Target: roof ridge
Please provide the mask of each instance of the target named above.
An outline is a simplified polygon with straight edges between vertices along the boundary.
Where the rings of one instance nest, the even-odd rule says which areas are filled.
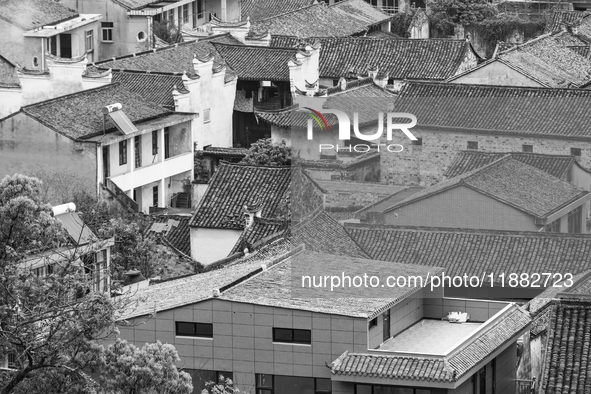
[[[321,6],[322,3],[324,6],[329,7],[323,2],[315,2],[313,3],[305,6],[289,11],[287,11],[283,13],[277,14],[273,16],[253,21],[255,23],[266,21],[284,16],[288,14],[289,14],[300,11],[306,8],[310,8],[314,6]]]
[[[75,92],[56,97],[43,101],[31,104],[21,107],[22,110],[58,101],[67,97],[79,96],[89,92],[93,92],[103,90],[107,90],[108,88],[112,88],[121,85],[120,82],[111,82],[111,83],[93,88],[88,89]],[[125,89],[122,85],[120,87]]]
[[[269,50],[286,50],[292,52],[296,52],[299,50],[296,48],[285,47],[269,46],[252,45],[234,44],[216,42],[215,42],[210,43],[214,46],[219,46],[234,47],[246,49]]]
[[[503,230],[481,229],[446,227],[409,226],[405,226],[390,224],[351,223],[347,222],[343,227],[352,229],[374,231],[372,230],[401,231],[409,231],[425,233],[451,233],[485,235],[493,235],[513,237],[519,236],[526,237],[528,236],[538,238],[542,237],[551,238],[573,238],[588,239],[591,243],[591,234],[587,233],[557,233],[530,231],[513,231]]]
[[[407,80],[405,82],[405,86],[415,85],[436,86],[440,85],[452,88],[453,87],[465,90],[476,87],[485,90],[502,89],[506,90],[529,91],[527,90],[536,91],[546,91],[550,92],[559,91],[580,92],[583,94],[591,94],[591,91],[578,88],[555,88],[545,87],[523,86],[492,85],[480,84],[459,84],[450,82]]]

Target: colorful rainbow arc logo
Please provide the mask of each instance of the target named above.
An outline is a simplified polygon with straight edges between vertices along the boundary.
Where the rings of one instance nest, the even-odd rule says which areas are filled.
[[[314,119],[320,128],[322,130],[326,129],[326,130],[330,129],[325,119],[322,115],[322,114],[308,107],[304,107],[304,109],[311,111],[312,113],[305,112],[307,115]]]

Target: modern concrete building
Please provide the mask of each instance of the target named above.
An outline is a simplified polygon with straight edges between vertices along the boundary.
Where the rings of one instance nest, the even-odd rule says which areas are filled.
[[[298,287],[299,276],[347,271],[353,275],[362,269],[376,273],[384,271],[426,279],[429,273],[436,275],[441,269],[376,261],[318,253],[295,247],[284,239],[279,239],[241,258],[223,262],[225,267],[194,276],[149,286],[135,294],[137,302],[124,317],[130,326],[120,328],[121,337],[137,345],[158,340],[175,345],[182,360],[179,366],[192,375],[196,394],[206,380],[214,380],[220,375],[231,376],[236,387],[246,392],[294,394],[336,393],[340,394],[389,392],[420,394],[498,392],[516,393],[517,339],[527,332],[531,320],[526,312],[513,303],[477,300],[449,299],[440,290],[414,286],[391,288],[376,295],[371,289],[343,288],[332,294],[327,290]],[[453,323],[444,319],[452,310],[468,314],[470,319],[464,323]]]

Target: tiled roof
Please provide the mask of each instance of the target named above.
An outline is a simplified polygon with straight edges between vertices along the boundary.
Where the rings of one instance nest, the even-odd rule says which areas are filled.
[[[551,18],[548,19],[545,30],[546,33],[549,33],[561,30],[562,25],[571,24],[580,20],[587,15],[590,15],[590,13],[581,11],[553,11]]]
[[[157,3],[160,1],[158,0],[112,0],[117,3],[128,9],[134,10],[141,9],[149,5],[150,4]]]
[[[450,355],[442,358],[428,358],[417,356],[411,356],[368,354],[350,353],[346,352],[331,364],[331,371],[333,375],[356,375],[365,377],[384,378],[403,380],[438,382],[456,382],[469,371],[528,326],[531,321],[527,313],[514,304],[511,309],[492,326],[478,335],[476,339]]]
[[[261,217],[271,219],[297,220],[298,216],[302,218],[322,205],[322,190],[297,166],[292,167],[288,166],[281,167],[259,166],[239,164],[221,163],[211,180],[207,189],[190,223],[191,227],[198,227],[243,230],[244,226],[243,209],[246,204],[262,203]]]
[[[78,13],[71,9],[66,7],[59,3],[51,0],[0,0],[0,18],[27,31],[47,25],[51,25],[59,23],[78,16]]]
[[[589,362],[591,357],[591,337],[588,330],[591,325],[591,303],[584,303],[580,305],[561,304],[556,307],[549,326],[548,337],[542,374],[540,378],[541,387],[539,393],[584,393],[591,392],[591,371]]]
[[[16,66],[11,62],[7,59],[0,55],[0,87],[16,87],[20,86],[20,81],[16,73]]]
[[[45,125],[70,138],[75,139],[90,137],[103,132],[103,118],[102,107],[116,103],[121,103],[124,111],[131,121],[135,123],[169,115],[173,113],[158,105],[144,100],[138,95],[129,91],[116,82],[102,87],[87,90],[22,107],[22,111]],[[114,129],[113,125],[107,124],[107,131]]]
[[[583,89],[559,89],[435,83],[409,82],[402,87],[399,97],[393,101],[397,111],[413,113],[418,119],[418,128],[425,127],[477,130],[486,133],[513,133],[529,135],[538,135],[591,138],[588,126],[591,122],[591,114],[587,109],[591,100],[591,91]]]
[[[440,193],[457,186],[466,186],[480,193],[502,202],[538,218],[547,217],[559,209],[589,193],[559,178],[549,176],[547,173],[515,159],[510,156],[506,156],[489,164],[426,188],[387,210],[392,211],[406,205],[414,203],[424,198]]]
[[[316,297],[312,294],[308,297],[295,293],[292,287],[293,275],[297,275],[296,270],[313,275],[314,270],[322,270],[322,272],[354,272],[362,267],[370,274],[379,272],[380,269],[387,269],[400,275],[414,275],[426,278],[429,272],[432,275],[440,272],[440,268],[432,267],[422,267],[393,263],[386,263],[345,256],[340,256],[318,253],[305,250],[297,253],[254,277],[222,293],[220,299],[231,301],[253,304],[355,317],[370,317],[405,298],[416,291],[417,287],[398,287],[389,289],[387,294],[376,295],[377,299],[367,297],[368,293],[363,288],[348,288],[340,292],[337,288],[328,296],[322,291],[323,297]]]
[[[341,37],[353,35],[367,31],[369,27],[378,24],[391,18],[391,16],[373,8],[362,0],[348,0],[333,6],[328,6],[323,2],[269,18],[253,22],[255,28],[268,30],[273,35],[292,35],[303,38],[312,37]]]
[[[591,253],[591,236],[586,235],[520,232],[405,227],[360,225],[345,224],[345,228],[351,236],[372,259],[414,264],[444,267],[448,275],[480,275],[484,272],[506,273],[519,272],[540,273],[545,272],[578,274],[589,269],[587,256]]]
[[[291,177],[291,167],[269,167],[221,163],[211,180],[207,189],[189,225],[195,227],[234,229],[244,229],[243,208],[245,204],[262,203],[262,216],[266,218],[276,218],[285,194],[290,187]]]
[[[514,159],[529,165],[545,172],[555,177],[566,180],[573,165],[579,165],[573,156],[567,155],[551,155],[534,153],[512,152],[489,152],[468,150],[459,152],[445,172],[444,177],[451,178],[460,175],[478,168],[480,168],[508,155]]]
[[[216,53],[212,43],[217,42],[227,43],[226,42],[236,43],[237,41],[228,34],[214,36],[204,39],[177,44],[154,50],[146,51],[94,63],[98,67],[102,69],[145,71],[168,73],[182,73],[186,72],[190,73],[193,69],[193,61],[195,53],[211,53],[214,57],[214,65],[222,63],[223,59]]]
[[[297,53],[297,49],[279,48],[274,48],[255,46],[233,45],[220,44],[214,43],[213,45],[217,52],[236,73],[241,80],[248,80],[259,81],[263,80],[280,81],[289,81],[289,70],[288,63]]]
[[[205,146],[203,152],[204,155],[209,155],[219,157],[243,157],[247,154],[248,150],[244,148],[217,147],[209,146]]]
[[[307,250],[323,253],[353,257],[368,258],[368,256],[350,236],[345,230],[344,227],[323,210],[319,210],[291,228],[291,240],[294,245],[304,244]]]
[[[586,58],[571,50],[564,45],[564,35],[571,35],[571,33],[562,31],[555,33],[551,33],[534,39],[497,54],[497,58],[512,67],[540,82],[545,86],[558,88],[579,87],[591,82],[591,60]]]
[[[171,215],[154,215],[150,217],[151,219],[151,224],[147,231],[157,237],[161,237],[166,240],[169,244],[182,253],[187,256],[191,255],[190,239],[189,216]]]
[[[250,18],[250,22],[273,17],[312,5],[315,0],[242,0],[241,5],[241,12],[242,20]]]
[[[241,235],[234,246],[230,254],[239,253],[247,249],[251,250],[255,246],[269,237],[277,236],[287,230],[289,224],[289,220],[277,219],[268,219],[255,217],[251,226],[243,230]]]
[[[371,122],[377,122],[378,118],[378,112],[386,112],[388,108],[388,99],[394,97],[394,94],[376,85],[371,78],[365,78],[348,83],[345,91],[341,91],[338,87],[329,89],[325,92],[329,94],[327,102],[324,105],[325,108],[336,108],[349,114],[356,112],[359,114],[359,126]],[[297,111],[297,105],[286,109],[270,111],[256,111],[255,115],[268,123],[281,127],[291,127],[306,128],[309,117],[305,113]],[[337,117],[331,114],[323,115],[329,126],[338,124]],[[315,128],[319,127],[314,123]]]
[[[121,316],[120,320],[149,314],[203,301],[214,297],[214,289],[222,289],[244,279],[255,272],[260,271],[261,265],[266,264],[271,265],[281,256],[290,252],[292,246],[280,240],[266,246],[252,254],[234,261],[228,266],[223,268],[151,285],[130,295],[128,306]]]
[[[399,190],[391,195],[384,198],[379,201],[356,212],[356,214],[366,213],[383,213],[387,209],[410,197],[424,189],[424,187],[420,186],[410,186],[412,187],[403,188]]]
[[[112,73],[112,81],[119,83],[130,91],[136,93],[144,99],[157,104],[174,110],[175,105],[172,91],[176,88],[181,93],[188,93],[183,82],[182,75],[176,74],[147,73],[141,72],[127,72],[121,71]]]
[[[389,78],[415,80],[444,80],[456,74],[468,53],[473,51],[469,43],[465,40],[435,39],[381,39],[357,37],[341,37],[339,38],[319,38],[321,45],[319,67],[321,77],[336,78],[347,76],[351,72],[362,74],[366,74],[370,66],[376,68],[381,72],[386,73]],[[278,37],[273,40],[280,44]]]

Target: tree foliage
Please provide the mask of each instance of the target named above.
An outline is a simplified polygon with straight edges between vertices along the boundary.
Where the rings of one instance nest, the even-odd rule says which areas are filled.
[[[121,341],[106,349],[99,342],[116,334],[116,321],[127,300],[123,298],[111,299],[106,294],[91,291],[90,281],[81,266],[81,255],[86,252],[69,243],[60,222],[51,215],[51,207],[42,201],[43,188],[40,180],[16,174],[0,181],[0,355],[14,355],[12,370],[0,372],[0,390],[1,394],[16,393],[104,393],[106,389],[111,393],[143,393],[141,384],[137,383],[135,391],[103,381],[96,382],[84,371],[95,371],[100,376],[111,376],[114,382],[121,382],[113,376],[114,369],[121,369],[121,358],[109,357],[127,348],[135,350]],[[149,364],[141,358],[128,358],[126,362],[139,370],[153,368],[152,375],[159,376],[162,383],[178,388],[177,393],[185,393],[190,381],[187,376],[174,374],[174,362],[178,360],[173,348],[157,347],[145,350],[155,362]],[[46,277],[37,277],[30,268],[31,263],[51,261],[53,269]]]
[[[220,374],[218,382],[208,382],[205,384],[206,388],[202,390],[201,394],[241,394],[241,391],[237,388],[234,387],[233,381],[229,378],[227,378]]]
[[[283,138],[281,141],[277,142],[270,138],[266,139],[262,139],[252,144],[242,162],[242,163],[247,164],[265,166],[282,166],[291,165],[292,159],[292,147],[287,145],[287,143]]]
[[[474,25],[497,14],[497,10],[494,5],[486,0],[433,0],[429,2],[429,18],[434,27],[442,31],[447,32],[453,31],[455,25],[460,25],[465,26]]]

